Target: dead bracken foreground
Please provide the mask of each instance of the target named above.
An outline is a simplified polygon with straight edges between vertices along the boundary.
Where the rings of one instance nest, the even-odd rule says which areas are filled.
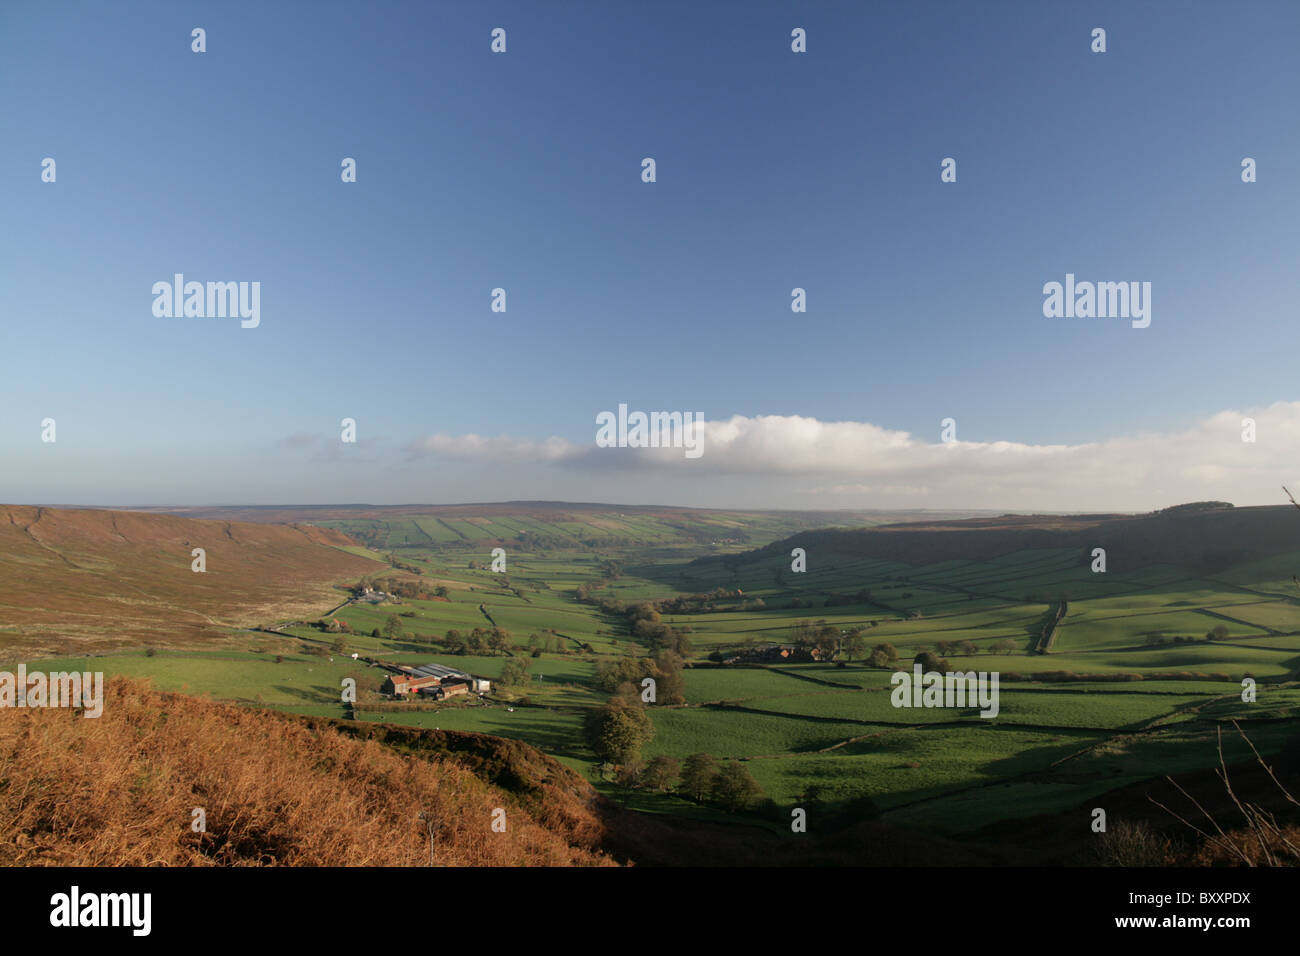
[[[612,861],[595,849],[604,830],[577,790],[556,789],[524,803],[449,758],[405,755],[373,739],[357,739],[321,723],[152,690],[148,685],[115,678],[107,683],[103,716],[90,720],[71,710],[0,709],[0,863],[8,865],[360,865],[430,865],[450,866],[607,865]],[[493,832],[495,809],[504,809],[505,832]],[[206,833],[192,830],[196,808],[202,808]]]

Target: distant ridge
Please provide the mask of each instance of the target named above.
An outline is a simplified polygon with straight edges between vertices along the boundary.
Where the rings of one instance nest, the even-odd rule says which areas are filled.
[[[950,560],[989,560],[1018,550],[1078,548],[1085,554],[1098,547],[1106,549],[1109,570],[1131,570],[1162,563],[1202,572],[1214,572],[1238,564],[1300,550],[1300,512],[1290,505],[1235,508],[1225,503],[1193,503],[1143,515],[1021,515],[884,525],[866,529],[827,529],[805,532],[726,560],[742,563],[745,558],[784,553],[797,546],[818,554],[821,562],[872,559],[924,564]],[[699,562],[723,560],[707,556]]]

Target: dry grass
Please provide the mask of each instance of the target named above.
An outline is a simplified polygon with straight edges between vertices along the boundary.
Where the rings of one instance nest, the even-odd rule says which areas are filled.
[[[1235,829],[1228,829],[1191,794],[1170,777],[1165,777],[1208,823],[1206,830],[1152,798],[1152,802],[1199,835],[1203,841],[1193,860],[1194,865],[1300,866],[1300,827],[1290,824],[1279,824],[1275,814],[1259,803],[1249,802],[1238,795],[1230,779],[1223,751],[1222,731],[1219,727],[1218,736],[1219,767],[1215,772],[1234,808],[1243,820]],[[1283,784],[1235,720],[1231,724],[1246,743],[1285,804],[1300,808],[1300,802]]]
[[[1144,820],[1128,821],[1121,820],[1103,834],[1095,850],[1096,862],[1103,866],[1134,867],[1165,867],[1179,864],[1178,853],[1171,840],[1158,832]]]
[[[154,691],[146,685],[115,677],[106,686],[103,716],[90,720],[68,710],[0,710],[0,863],[11,865],[429,865],[431,857],[439,865],[600,865],[610,861],[594,849],[604,831],[592,813],[582,806],[525,807],[454,760],[402,755],[386,745],[285,716]],[[206,834],[191,831],[192,810],[200,806],[206,811]],[[505,808],[507,832],[492,832],[492,811]]]

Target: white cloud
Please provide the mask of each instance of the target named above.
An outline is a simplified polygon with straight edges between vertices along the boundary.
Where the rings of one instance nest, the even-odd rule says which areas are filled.
[[[537,441],[509,436],[485,437],[473,433],[459,436],[453,436],[439,433],[416,441],[407,446],[408,453],[415,456],[430,454],[457,459],[479,459],[496,462],[532,462],[555,463],[573,459],[583,454],[583,448],[561,438],[553,436],[543,441]]]
[[[679,449],[601,449],[575,443],[555,436],[542,441],[503,435],[498,437],[436,435],[408,445],[410,452],[474,461],[558,465],[594,476],[611,470],[640,473],[664,490],[690,488],[692,500],[735,506],[738,491],[751,502],[761,487],[778,485],[788,500],[770,500],[768,507],[791,507],[790,495],[823,507],[902,506],[1128,510],[1213,497],[1243,503],[1271,502],[1281,496],[1280,483],[1300,482],[1300,402],[1279,402],[1263,408],[1223,411],[1180,431],[1120,436],[1092,443],[1038,445],[1012,441],[942,443],[917,436],[866,422],[825,422],[802,416],[739,416],[703,423],[703,457],[688,460]],[[1242,418],[1257,420],[1257,442],[1241,441]]]

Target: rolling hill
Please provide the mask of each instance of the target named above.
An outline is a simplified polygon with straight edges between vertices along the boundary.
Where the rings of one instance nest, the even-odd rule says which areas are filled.
[[[1300,511],[1289,505],[1235,508],[1225,505],[1212,508],[1176,507],[1146,515],[1004,515],[1000,517],[888,524],[866,529],[822,529],[789,537],[743,555],[724,558],[701,557],[698,565],[720,560],[739,567],[749,560],[785,554],[800,546],[823,565],[861,560],[881,560],[920,565],[949,561],[986,561],[1024,550],[1078,549],[1085,564],[1094,547],[1106,549],[1108,571],[1125,571],[1156,565],[1169,565],[1206,573],[1300,549]]]
[[[211,639],[230,627],[248,627],[326,610],[341,599],[331,585],[374,571],[377,562],[339,549],[356,544],[343,533],[326,528],[197,520],[166,515],[86,509],[70,510],[4,505],[0,509],[0,640],[9,656],[47,652],[86,653],[147,641],[175,646]],[[206,551],[206,572],[192,571],[194,548]]]

